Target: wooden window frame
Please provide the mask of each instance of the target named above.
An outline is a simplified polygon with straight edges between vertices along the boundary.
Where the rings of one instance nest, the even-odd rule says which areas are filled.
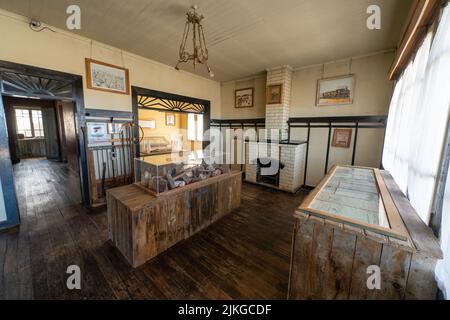
[[[14,110],[14,115],[16,123],[16,133],[17,135],[21,133],[18,132],[17,119],[17,117],[15,111],[18,110],[27,110],[29,114],[30,126],[30,128],[32,135],[33,136],[29,137],[24,136],[24,139],[33,139],[37,137],[36,135],[33,120],[32,115],[32,111],[40,111],[41,113],[41,119],[42,117],[42,109],[37,108],[15,107]],[[45,132],[43,136],[38,136],[38,137],[45,138]],[[44,126],[42,126],[42,131],[44,131]],[[43,118],[42,121],[43,123]]]
[[[401,75],[413,57],[417,49],[420,45],[425,37],[430,27],[438,17],[442,4],[448,2],[443,0],[416,0],[413,6],[413,10],[394,60],[389,72],[389,76],[390,80],[395,80]]]

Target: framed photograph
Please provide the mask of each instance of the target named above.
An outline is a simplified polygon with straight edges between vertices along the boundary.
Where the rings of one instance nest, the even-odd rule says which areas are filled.
[[[281,104],[282,98],[282,84],[277,84],[279,85],[271,85],[267,87],[267,94],[266,101],[267,99],[267,104]]]
[[[355,78],[353,74],[348,76],[338,77],[318,80],[317,97],[316,106],[328,106],[345,105],[349,105],[353,104],[354,91],[355,83]]]
[[[235,90],[235,108],[250,108],[254,106],[253,99],[254,101],[254,88],[244,88],[246,89],[241,89]]]
[[[152,120],[154,119],[150,120],[139,120],[139,126],[143,127],[141,128],[151,129],[155,129],[156,127],[156,120]]]
[[[174,126],[176,125],[175,118],[175,114],[170,113],[166,113],[166,126]]]
[[[128,69],[98,61],[86,58],[85,60],[86,66],[86,70],[87,88],[94,90],[130,95],[129,71]]]
[[[334,132],[332,144],[333,147],[344,148],[349,148],[351,143],[352,133],[352,129],[335,129]]]

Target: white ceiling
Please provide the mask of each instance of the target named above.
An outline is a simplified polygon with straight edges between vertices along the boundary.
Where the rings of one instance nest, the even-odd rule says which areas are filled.
[[[82,12],[82,30],[75,32],[90,38],[169,65],[175,65],[185,21],[185,13],[191,4],[197,4],[205,18],[203,25],[210,55],[210,64],[218,81],[237,79],[258,73],[270,67],[288,64],[294,67],[299,67],[341,59],[392,48],[398,43],[413,0],[126,0],[0,0],[0,8],[29,17],[35,18],[50,25],[64,29],[67,17],[66,9],[69,4],[79,4]],[[366,28],[367,8],[371,3],[381,6],[382,22],[382,30],[371,31]],[[182,69],[208,77],[204,68],[194,71],[191,65],[181,65]]]

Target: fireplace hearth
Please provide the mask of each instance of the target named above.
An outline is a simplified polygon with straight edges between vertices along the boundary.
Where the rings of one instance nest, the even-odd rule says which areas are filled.
[[[277,159],[269,158],[262,158],[257,160],[257,183],[268,184],[279,188],[280,182],[280,173],[286,166]],[[263,174],[264,168],[268,169],[272,167],[276,170],[276,174]]]

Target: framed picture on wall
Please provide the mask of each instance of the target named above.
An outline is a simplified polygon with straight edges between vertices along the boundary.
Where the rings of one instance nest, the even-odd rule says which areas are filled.
[[[266,95],[267,104],[281,104],[282,98],[282,84],[278,84],[276,85],[269,85],[267,88],[267,97]]]
[[[129,95],[130,93],[129,70],[125,68],[94,60],[85,58],[86,68],[87,88],[94,90],[123,94]]]
[[[344,148],[349,148],[351,143],[352,133],[352,129],[335,129],[334,131],[332,145],[333,147]]]
[[[254,88],[244,88],[246,89],[241,89],[235,90],[235,108],[250,108],[254,106],[253,99],[254,101]]]
[[[318,80],[316,106],[328,106],[345,105],[349,105],[353,104],[354,91],[355,83],[355,79],[354,75],[350,75],[346,76],[338,77]]]
[[[166,113],[166,126],[175,126],[176,124],[175,118],[175,114],[171,113]]]
[[[156,120],[152,120],[154,119],[150,120],[139,120],[139,126],[143,127],[141,128],[151,129],[155,129],[156,127]]]

